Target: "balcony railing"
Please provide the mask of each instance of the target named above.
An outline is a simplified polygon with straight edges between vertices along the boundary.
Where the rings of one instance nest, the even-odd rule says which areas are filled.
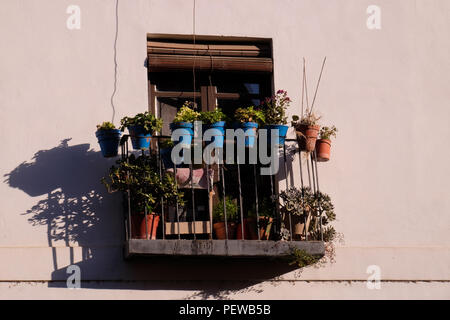
[[[251,166],[253,170],[246,170],[247,177],[251,171],[253,176],[254,192],[254,204],[256,220],[256,235],[251,240],[247,238],[248,233],[243,222],[246,216],[244,212],[241,175],[242,164],[229,164],[225,163],[212,165],[202,164],[206,167],[207,179],[206,187],[207,195],[208,219],[199,220],[198,209],[196,205],[196,197],[193,179],[194,168],[192,164],[188,165],[189,171],[189,184],[176,187],[185,189],[185,196],[190,197],[190,202],[192,213],[189,221],[180,221],[180,207],[177,201],[176,206],[168,206],[162,202],[160,212],[154,217],[162,223],[158,224],[159,237],[149,236],[156,222],[148,218],[150,212],[144,211],[145,238],[133,236],[133,231],[137,226],[133,224],[130,190],[124,194],[125,204],[124,221],[126,242],[125,247],[125,257],[146,256],[202,256],[274,258],[287,256],[295,249],[303,250],[312,255],[324,255],[324,248],[320,196],[318,200],[318,210],[315,214],[318,218],[319,239],[310,239],[308,229],[304,226],[302,235],[294,239],[293,220],[291,213],[287,216],[282,214],[278,207],[274,208],[270,237],[260,232],[260,211],[259,194],[262,188],[258,183],[259,176],[257,171],[261,164],[245,165],[247,169]],[[300,187],[309,186],[313,193],[319,192],[319,181],[318,168],[315,152],[303,153],[298,146],[297,139],[285,139],[289,146],[283,145],[280,149],[280,167],[283,171],[286,184],[286,188],[293,187],[291,179],[294,174],[293,161],[289,161],[298,153],[299,159],[299,169]],[[239,203],[240,239],[230,238],[226,203],[228,188],[225,171],[233,165],[237,172],[238,199]],[[213,231],[212,202],[210,198],[215,185],[220,186],[220,198],[222,202],[225,224],[225,239],[216,239]],[[175,164],[172,168],[166,168],[162,160],[160,144],[160,139],[170,139],[170,136],[152,136],[151,149],[139,151],[143,155],[156,156],[160,178],[165,170],[172,170],[176,177],[178,168]],[[128,161],[130,155],[129,144],[129,135],[123,135],[120,144],[122,161]],[[270,195],[272,199],[279,199],[278,183],[275,174],[268,177],[271,185],[264,185],[264,189],[270,187]],[[288,237],[282,235],[283,225],[287,223]],[[302,163],[301,158],[302,152],[307,159]],[[247,203],[251,200],[245,195]]]

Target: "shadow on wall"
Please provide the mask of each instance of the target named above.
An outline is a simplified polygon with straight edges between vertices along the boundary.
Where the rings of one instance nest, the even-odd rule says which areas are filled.
[[[89,144],[69,145],[70,139],[64,139],[60,145],[51,149],[38,151],[30,162],[24,162],[7,174],[5,182],[11,187],[20,189],[32,197],[47,195],[45,199],[39,201],[24,214],[31,224],[37,226],[45,225],[47,229],[48,244],[53,254],[53,270],[49,286],[65,288],[68,276],[67,269],[68,265],[60,266],[58,262],[58,249],[55,244],[63,242],[70,253],[70,265],[79,265],[81,272],[81,288],[105,289],[178,290],[197,290],[199,297],[223,298],[227,295],[243,290],[248,292],[250,286],[278,276],[295,269],[284,262],[244,260],[235,261],[224,259],[186,259],[173,257],[136,259],[128,261],[123,261],[122,248],[124,237],[122,206],[119,194],[110,195],[99,181],[116,159],[104,159],[99,152],[91,150]],[[81,261],[77,253],[81,249]]]

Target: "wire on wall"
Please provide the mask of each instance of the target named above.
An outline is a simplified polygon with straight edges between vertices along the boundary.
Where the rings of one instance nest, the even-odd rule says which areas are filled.
[[[114,54],[114,80],[113,91],[111,95],[110,101],[112,109],[112,121],[110,122],[114,123],[115,115],[115,110],[114,99],[117,89],[117,71],[118,67],[117,58],[117,49],[118,29],[118,20],[119,22],[118,8],[119,0],[116,0],[115,7],[115,34],[113,50]]]

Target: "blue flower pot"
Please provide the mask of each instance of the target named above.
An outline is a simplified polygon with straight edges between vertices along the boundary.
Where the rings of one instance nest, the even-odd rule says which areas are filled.
[[[265,125],[264,127],[267,131],[268,146],[272,145],[271,144],[271,140],[272,130],[279,130],[279,137],[277,145],[279,146],[283,146],[285,144],[285,140],[287,133],[288,130],[288,126],[279,124],[274,124],[276,125]]]
[[[209,125],[204,125],[203,128],[203,133],[205,133],[205,131],[210,129],[213,130],[212,136],[210,141],[206,141],[206,145],[214,144],[214,148],[223,148],[224,143],[225,127],[225,121],[220,121]]]
[[[96,132],[96,136],[100,145],[101,151],[103,156],[106,157],[112,157],[117,156],[118,152],[119,142],[120,144],[121,131],[117,129],[112,129],[110,130],[97,130]]]
[[[161,151],[161,158],[165,169],[169,169],[174,167],[174,162],[172,161],[171,154],[173,148],[171,147],[169,148],[161,148],[160,153]],[[177,168],[181,166],[181,164],[180,164],[176,166],[178,167]],[[183,158],[182,159],[183,161]]]
[[[240,126],[244,131],[247,134],[245,138],[245,147],[253,148],[255,144],[256,138],[256,129],[258,128],[258,124],[254,122],[244,122],[240,124]]]
[[[134,150],[148,149],[150,145],[152,134],[152,132],[146,132],[143,126],[137,125],[133,126],[129,126],[128,129],[131,138],[132,144]]]
[[[183,129],[183,134],[179,137],[179,141],[174,141],[175,145],[176,144],[180,143],[186,146],[190,146],[192,142],[194,132],[193,129],[193,123],[187,122],[179,122],[175,123],[170,123],[170,128],[172,132],[178,129]]]

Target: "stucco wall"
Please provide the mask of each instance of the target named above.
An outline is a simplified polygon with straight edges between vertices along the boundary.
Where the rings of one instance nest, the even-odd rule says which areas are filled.
[[[0,135],[2,142],[0,165],[0,266],[0,298],[63,297],[182,298],[193,297],[276,298],[450,298],[450,211],[449,152],[446,147],[450,136],[448,94],[450,67],[448,56],[450,48],[450,2],[445,0],[263,1],[254,0],[196,1],[196,34],[273,38],[275,88],[285,88],[294,101],[288,114],[298,113],[301,90],[301,58],[307,58],[310,91],[314,86],[323,56],[328,57],[316,105],[324,123],[335,124],[340,130],[332,148],[332,161],[319,165],[321,188],[333,198],[338,219],[334,227],[344,234],[344,243],[338,244],[334,263],[318,268],[311,267],[299,272],[272,265],[181,262],[177,260],[162,261],[124,262],[121,255],[122,229],[120,196],[106,194],[99,180],[114,161],[101,158],[94,133],[96,123],[112,119],[111,99],[114,82],[115,1],[99,0],[2,0],[0,4],[0,38],[3,42],[0,57]],[[146,33],[191,34],[193,1],[171,0],[119,0],[119,28],[117,44],[117,91],[115,96],[116,120],[147,109]],[[83,280],[105,280],[100,282],[84,282],[80,291],[65,289],[66,267],[74,263],[80,265]],[[368,265],[379,265],[383,282],[379,291],[366,289]],[[381,8],[381,30],[368,30],[366,8],[373,3]],[[81,7],[81,30],[68,30],[66,8],[73,4]]]

